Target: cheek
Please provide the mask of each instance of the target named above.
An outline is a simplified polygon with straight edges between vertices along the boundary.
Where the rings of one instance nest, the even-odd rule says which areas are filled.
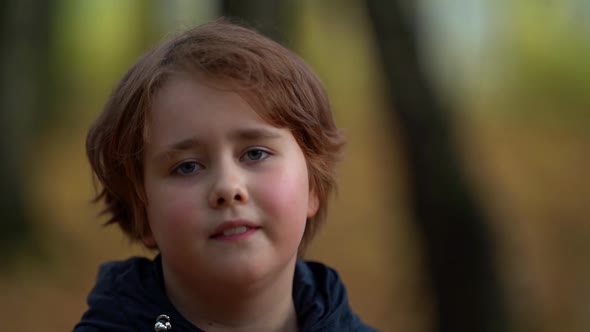
[[[196,194],[177,188],[159,188],[159,190],[150,190],[148,193],[148,198],[147,215],[150,226],[153,232],[164,233],[181,233],[185,231],[190,224],[194,224],[194,221],[199,219],[197,212],[199,211],[195,198]]]
[[[307,174],[304,172],[293,173],[285,172],[276,172],[263,181],[258,181],[256,186],[258,195],[258,199],[263,208],[268,212],[273,214],[279,220],[300,220],[303,224],[306,219],[307,204],[309,192]]]

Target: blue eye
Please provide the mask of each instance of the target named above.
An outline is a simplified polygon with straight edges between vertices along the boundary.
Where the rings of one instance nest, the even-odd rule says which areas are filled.
[[[264,150],[260,149],[252,149],[248,151],[247,151],[245,155],[245,158],[249,161],[258,161],[263,160],[269,157],[270,153]]]
[[[175,173],[181,175],[188,175],[192,174],[196,172],[201,168],[199,164],[197,162],[191,161],[187,161],[189,162],[184,162],[177,166],[174,170]]]

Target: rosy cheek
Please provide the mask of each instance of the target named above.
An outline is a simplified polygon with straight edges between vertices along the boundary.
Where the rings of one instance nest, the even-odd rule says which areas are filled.
[[[149,209],[152,212],[150,221],[157,228],[165,227],[172,232],[178,231],[182,232],[189,224],[193,224],[199,219],[196,213],[199,209],[196,200],[196,195],[190,192],[186,192],[177,188],[171,188],[162,191],[150,199],[152,203]]]
[[[276,172],[264,180],[256,181],[257,198],[268,212],[272,211],[273,214],[292,217],[300,215],[305,215],[305,209],[304,205],[307,201],[307,179],[299,174],[289,174]]]

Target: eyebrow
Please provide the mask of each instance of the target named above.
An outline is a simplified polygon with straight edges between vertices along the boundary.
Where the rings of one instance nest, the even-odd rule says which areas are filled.
[[[248,141],[260,139],[277,139],[281,137],[279,133],[273,130],[262,128],[254,128],[252,129],[242,129],[234,131],[230,135],[230,139],[238,141],[240,140],[244,140]],[[204,144],[196,137],[189,137],[176,142],[175,142],[165,147],[160,155],[168,155],[175,152],[189,150]]]

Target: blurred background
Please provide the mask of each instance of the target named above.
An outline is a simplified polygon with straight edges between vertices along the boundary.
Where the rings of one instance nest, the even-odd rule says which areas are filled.
[[[336,268],[347,285],[352,306],[367,323],[385,331],[498,331],[581,332],[590,330],[590,1],[584,0],[445,0],[386,1],[366,0],[215,1],[163,0],[142,1],[2,0],[0,114],[0,208],[2,264],[0,268],[0,310],[6,331],[70,331],[86,309],[85,298],[94,283],[98,266],[103,261],[151,253],[125,239],[117,227],[102,227],[101,209],[90,202],[95,192],[84,149],[85,133],[117,81],[142,53],[174,32],[223,16],[237,17],[296,51],[313,67],[323,81],[330,96],[338,125],[344,129],[348,139],[347,154],[339,170],[340,190],[331,203],[328,223],[308,250],[308,258],[320,260]]]

